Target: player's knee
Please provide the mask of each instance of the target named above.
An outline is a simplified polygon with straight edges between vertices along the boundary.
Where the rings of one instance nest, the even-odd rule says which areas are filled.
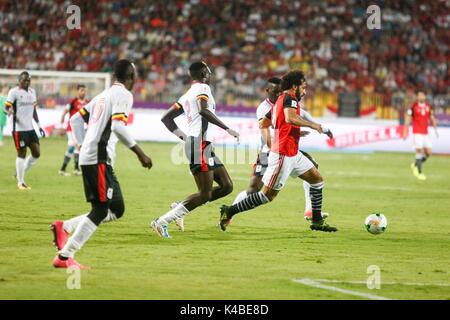
[[[204,204],[211,200],[212,196],[212,192],[210,191],[208,192],[201,192],[200,194],[201,202]]]
[[[33,150],[32,153],[33,158],[37,159],[40,158],[40,150]]]
[[[231,194],[233,192],[233,188],[234,188],[233,184],[231,180],[227,180],[229,181],[225,181],[227,182],[223,184],[222,188],[225,195]]]
[[[68,149],[68,153],[71,154],[73,154],[75,150],[75,147],[74,146],[70,146]]]
[[[117,219],[120,219],[123,215],[125,211],[125,206],[123,201],[119,201],[111,204],[110,208],[111,212],[115,215]]]
[[[91,211],[88,215],[89,218],[98,226],[107,216],[108,212],[108,208],[106,204],[104,203],[94,203]]]

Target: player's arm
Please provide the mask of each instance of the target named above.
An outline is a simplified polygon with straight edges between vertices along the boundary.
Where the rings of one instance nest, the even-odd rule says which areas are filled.
[[[44,130],[43,129],[40,124],[38,115],[37,111],[38,103],[36,100],[34,103],[33,118],[37,125],[39,129],[39,131],[42,137],[45,138],[46,134]]]
[[[433,127],[435,131],[435,133],[437,138],[439,137],[437,129],[437,121],[434,114],[433,109],[431,109],[430,114],[430,120],[431,124]]]
[[[270,111],[266,113],[264,117],[263,117],[258,120],[259,124],[259,128],[262,129],[269,128],[272,124],[272,112]]]
[[[207,101],[208,97],[205,95],[201,95],[197,97],[197,105],[199,112],[200,115],[210,123],[211,123],[221,128],[227,132],[229,134],[234,137],[239,141],[239,133],[234,130],[230,128],[224,123],[213,113],[209,110],[208,109]]]
[[[14,93],[15,92],[11,89],[8,93],[7,99],[5,102],[4,110],[7,115],[10,116],[14,111],[14,110],[13,106],[16,99]]]
[[[79,111],[71,117],[69,121],[72,129],[72,133],[74,140],[77,145],[77,146],[81,146],[83,142],[85,135],[84,124],[85,122],[82,115]]]
[[[317,131],[320,133],[323,133],[323,130],[320,124],[308,121],[299,116],[296,112],[297,106],[296,102],[292,100],[289,96],[286,96],[286,97],[283,103],[285,119],[287,123],[295,126],[304,127],[308,127]]]
[[[405,141],[408,135],[409,127],[411,122],[412,114],[412,109],[411,109],[407,111],[405,117],[405,121],[403,134],[403,138]]]
[[[72,108],[72,103],[68,104],[67,103],[66,107],[65,107],[61,117],[61,124],[64,124],[65,118],[65,116],[69,113]]]
[[[174,120],[176,118],[182,114],[183,114],[183,109],[180,103],[177,102],[169,108],[169,110],[162,116],[161,120],[168,130],[171,132],[179,138],[184,141],[186,141],[186,135],[178,126]]]
[[[141,163],[143,167],[150,169],[153,166],[152,161],[143,151],[133,138],[132,138],[126,125],[128,121],[128,109],[130,111],[133,100],[131,95],[130,98],[126,100],[120,101],[113,106],[112,114],[111,121],[112,119],[111,130],[123,144],[136,154],[137,158]]]
[[[317,123],[313,117],[312,117],[310,113],[303,109],[301,109],[300,112],[300,116],[304,119],[308,121],[313,123]],[[327,135],[330,139],[333,139],[333,134],[330,129],[322,127],[323,131],[323,133]]]

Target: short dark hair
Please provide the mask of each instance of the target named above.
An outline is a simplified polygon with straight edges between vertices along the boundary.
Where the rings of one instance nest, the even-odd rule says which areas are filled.
[[[24,71],[20,73],[19,78],[19,79],[23,76],[27,75],[30,76],[28,72],[29,71]]]
[[[116,62],[114,66],[114,74],[117,80],[122,82],[128,80],[134,72],[133,66],[132,62],[126,59],[121,59]]]
[[[86,85],[84,84],[78,84],[77,86],[77,90],[81,89],[82,88],[86,88]]]
[[[277,77],[273,77],[269,79],[268,78],[267,82],[273,84],[277,85],[281,84],[281,79]]]
[[[189,68],[189,73],[192,79],[200,80],[201,77],[202,79],[203,74],[203,70],[208,67],[206,63],[202,61],[198,61],[193,63],[192,63]]]
[[[289,72],[282,77],[281,85],[281,89],[283,90],[287,90],[291,89],[294,85],[299,86],[304,82],[306,81],[306,78],[304,72],[300,70],[294,70]]]

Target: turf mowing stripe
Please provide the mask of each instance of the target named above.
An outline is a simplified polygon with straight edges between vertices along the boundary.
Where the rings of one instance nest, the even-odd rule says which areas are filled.
[[[345,294],[357,296],[373,300],[392,300],[392,299],[380,296],[365,293],[356,291],[343,289],[332,286],[322,284],[320,282],[305,278],[306,279],[292,279],[292,281],[298,283],[309,286],[326,290],[333,291]]]
[[[395,285],[416,286],[431,286],[446,287],[450,287],[450,284],[444,283],[425,283],[405,282],[382,282],[382,285]],[[342,281],[338,280],[320,279],[314,279],[319,282],[333,283],[354,284],[365,284],[368,282],[364,281]]]

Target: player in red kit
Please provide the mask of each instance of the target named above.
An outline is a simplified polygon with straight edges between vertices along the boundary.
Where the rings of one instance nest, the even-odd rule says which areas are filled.
[[[72,130],[70,124],[70,119],[74,114],[78,113],[80,109],[84,107],[88,102],[85,98],[86,94],[86,86],[83,84],[79,84],[77,87],[77,98],[74,98],[66,107],[62,115],[61,124],[64,124],[66,114],[69,113],[69,122],[66,129],[68,141],[68,148],[65,154],[63,163],[61,168],[59,172],[62,176],[71,176],[66,170],[68,164],[72,156],[74,157],[74,175],[82,175],[79,166],[79,147],[75,143],[72,134]]]
[[[301,112],[300,100],[306,93],[306,79],[304,73],[296,70],[288,73],[282,78],[281,89],[283,91],[272,108],[271,120],[267,119],[260,121],[260,127],[267,127],[272,125],[274,129],[274,138],[268,160],[268,167],[262,179],[264,185],[261,191],[249,195],[244,199],[230,206],[222,205],[220,212],[219,226],[224,232],[235,214],[250,210],[274,200],[278,193],[283,188],[289,177],[300,178],[310,183],[310,193],[312,209],[312,217],[311,230],[334,232],[338,229],[327,224],[322,216],[322,199],[323,179],[316,167],[304,154],[299,151],[299,142],[301,134],[300,127],[308,127],[316,130],[320,133],[324,133],[322,126],[304,119],[300,116]]]
[[[422,173],[422,166],[423,164],[431,154],[432,150],[431,140],[428,134],[428,127],[430,123],[434,128],[437,137],[438,137],[437,126],[432,107],[426,102],[426,97],[424,92],[418,92],[417,96],[417,100],[408,112],[408,118],[407,116],[404,132],[404,139],[406,139],[408,134],[409,126],[412,120],[413,133],[414,139],[414,146],[416,151],[415,162],[411,164],[411,168],[415,176],[420,180],[426,180],[426,176]]]

